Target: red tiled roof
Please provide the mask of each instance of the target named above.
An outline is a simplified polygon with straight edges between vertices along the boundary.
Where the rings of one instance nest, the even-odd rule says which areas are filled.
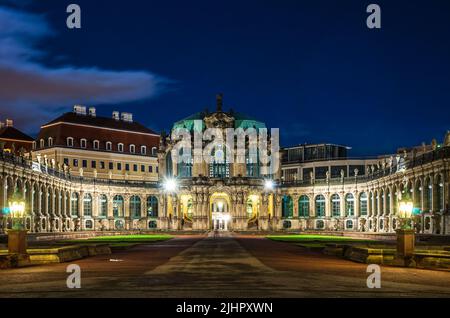
[[[34,139],[14,127],[8,126],[0,129],[0,139],[10,139],[23,141],[27,141],[31,142],[35,140]]]
[[[137,122],[128,122],[121,120],[116,120],[112,118],[104,117],[95,117],[88,115],[80,115],[73,112],[68,112],[46,124],[42,127],[60,122],[61,122],[99,127],[104,127],[106,128],[123,130],[135,132],[145,133],[159,135],[156,132],[144,126]]]

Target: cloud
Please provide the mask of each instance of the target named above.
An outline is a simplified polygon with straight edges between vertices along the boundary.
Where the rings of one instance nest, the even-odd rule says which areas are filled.
[[[6,117],[11,117],[20,125],[26,123],[29,130],[30,125],[38,126],[51,119],[69,106],[78,103],[91,105],[130,102],[154,97],[163,91],[169,81],[162,77],[146,71],[117,71],[100,69],[96,67],[73,67],[69,65],[57,68],[51,68],[39,62],[42,57],[49,57],[49,53],[38,49],[36,44],[44,38],[56,35],[51,28],[44,16],[0,6],[0,81],[0,116],[2,121]]]

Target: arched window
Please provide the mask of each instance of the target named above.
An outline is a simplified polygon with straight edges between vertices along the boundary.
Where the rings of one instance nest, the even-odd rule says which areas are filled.
[[[119,152],[123,152],[124,150],[124,144],[123,143],[119,143],[118,146],[118,150]]]
[[[368,213],[368,200],[367,193],[363,192],[362,192],[359,197],[359,211],[361,216],[366,216]]]
[[[389,187],[386,191],[386,207],[385,211],[386,215],[389,215],[391,211],[391,206],[390,208],[391,200],[391,193]]]
[[[157,147],[152,147],[152,156],[157,156]]]
[[[71,196],[71,215],[74,216],[78,216],[79,214],[79,197],[78,193],[74,192],[73,192]]]
[[[416,181],[414,192],[414,206],[421,209],[422,207],[422,184],[420,179]]]
[[[147,150],[146,146],[141,146],[141,153],[142,155],[146,155],[147,154]]]
[[[123,217],[124,215],[124,200],[122,196],[118,195],[115,195],[113,199],[113,216],[117,218],[118,217]]]
[[[340,196],[337,194],[333,194],[331,197],[331,206],[332,216],[335,217],[339,217],[340,215]]]
[[[53,139],[54,138],[50,137],[48,139],[48,146],[51,147],[53,146]]]
[[[107,213],[108,205],[107,196],[103,194],[99,196],[99,216],[102,217],[107,217]]]
[[[40,139],[40,148],[44,148],[45,146],[45,140],[44,139]]]
[[[349,193],[345,196],[345,213],[347,217],[355,216],[354,215],[354,198],[353,194]]]
[[[432,185],[430,179],[431,178],[427,178],[425,183],[424,186],[424,191],[425,196],[424,209],[425,212],[431,212],[432,208]]]
[[[374,215],[379,215],[379,193],[376,191],[375,190],[374,197],[374,211],[371,213]]]
[[[93,148],[96,150],[100,149],[99,148],[99,141],[98,140],[94,140],[93,143]]]
[[[384,212],[384,203],[385,195],[383,190],[380,190],[380,194],[379,195],[380,199],[379,204],[379,210],[381,216]]]
[[[299,217],[308,217],[310,213],[309,208],[310,203],[309,201],[309,197],[305,195],[301,195],[299,199]]]
[[[141,201],[140,197],[135,195],[130,198],[130,214],[132,218],[140,218],[141,216]]]
[[[290,195],[284,195],[282,199],[282,217],[287,218],[291,218],[293,215],[293,201]]]
[[[75,140],[71,137],[68,137],[66,141],[67,141],[67,147],[73,147],[73,140]]]
[[[182,147],[179,151],[179,156],[177,166],[177,176],[182,177],[191,177],[192,175],[193,158],[190,153],[183,154],[183,149]]]
[[[83,148],[87,148],[87,140],[85,139],[81,139],[80,142],[80,147]]]
[[[158,217],[158,200],[156,196],[150,196],[148,197],[147,198],[147,216],[150,217]]]
[[[106,150],[108,151],[112,151],[112,142],[108,142],[110,141],[106,142]]]
[[[441,175],[438,175],[435,185],[436,185],[436,197],[437,209],[435,209],[433,210],[439,211],[443,211],[444,209],[444,185],[442,181]]]
[[[315,199],[315,213],[317,217],[324,217],[325,215],[325,197],[322,195],[317,195]]]
[[[211,156],[209,166],[209,177],[214,178],[228,178],[230,175],[230,165],[229,161],[227,157],[227,151],[226,146],[219,145],[211,151]]]
[[[83,202],[83,212],[84,216],[92,216],[92,196],[88,193],[84,195]]]
[[[129,147],[130,154],[131,153],[133,153],[134,155],[135,151],[135,145],[133,144],[132,143]]]

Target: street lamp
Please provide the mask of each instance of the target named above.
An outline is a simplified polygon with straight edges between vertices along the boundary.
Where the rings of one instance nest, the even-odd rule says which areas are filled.
[[[407,198],[403,198],[399,203],[398,216],[400,220],[400,228],[396,230],[397,236],[397,249],[396,262],[400,265],[404,266],[408,266],[411,264],[414,252],[415,246],[415,234],[414,230],[412,226],[413,202]]]
[[[264,181],[264,187],[266,191],[271,191],[273,190],[275,185],[273,181],[274,180],[268,179]]]
[[[16,191],[9,201],[9,211],[11,216],[12,222],[12,229],[8,231],[8,247],[9,253],[16,254],[27,254],[27,244],[26,237],[27,231],[24,226],[23,219],[26,213],[25,204],[23,197],[19,191]]]
[[[177,188],[177,183],[175,179],[171,178],[166,178],[163,183],[163,187],[166,192],[175,192]]]

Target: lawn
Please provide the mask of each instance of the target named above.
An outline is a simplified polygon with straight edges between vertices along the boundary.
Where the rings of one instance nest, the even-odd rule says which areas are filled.
[[[149,243],[163,241],[173,238],[173,236],[169,235],[119,235],[117,236],[100,236],[87,239],[65,240],[60,242],[66,244],[68,243],[73,244],[89,244],[108,243],[113,246],[123,246]]]
[[[324,243],[322,244],[331,243],[348,243],[352,242],[361,243],[374,243],[374,241],[341,236],[321,235],[310,235],[306,234],[302,235],[270,235],[266,238],[276,241],[298,243]]]

